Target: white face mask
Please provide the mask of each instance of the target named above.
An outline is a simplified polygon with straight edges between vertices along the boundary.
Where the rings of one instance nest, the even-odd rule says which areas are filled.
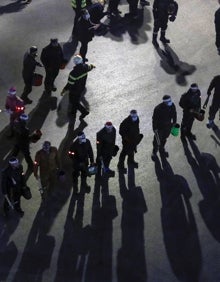
[[[166,103],[168,107],[169,106],[172,106],[173,103],[174,102],[170,101]]]
[[[82,143],[86,143],[86,139],[85,135],[83,135],[79,136],[78,140],[79,138],[79,143],[81,144]]]
[[[83,18],[88,21],[90,19],[90,15],[91,14],[87,13],[83,15]]]
[[[134,114],[129,115],[131,116],[133,122],[137,121],[138,117],[138,115]]]

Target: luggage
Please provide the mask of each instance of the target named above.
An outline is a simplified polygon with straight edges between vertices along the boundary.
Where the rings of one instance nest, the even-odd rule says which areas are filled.
[[[41,74],[34,73],[32,84],[34,86],[41,86],[42,85],[43,77]]]

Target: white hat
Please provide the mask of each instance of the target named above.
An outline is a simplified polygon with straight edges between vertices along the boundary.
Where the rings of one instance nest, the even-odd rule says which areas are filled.
[[[73,61],[75,65],[82,64],[83,63],[83,59],[82,59],[81,55],[75,55],[73,59]]]
[[[8,94],[13,95],[17,94],[16,93],[16,88],[15,87],[11,87],[8,91]]]
[[[19,118],[21,119],[19,120],[24,120],[25,121],[29,119],[28,115],[26,114],[21,114]]]

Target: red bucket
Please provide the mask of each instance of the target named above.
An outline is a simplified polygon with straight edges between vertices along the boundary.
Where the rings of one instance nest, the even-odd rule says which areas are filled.
[[[34,73],[32,84],[34,86],[41,86],[42,85],[43,77],[41,74]]]

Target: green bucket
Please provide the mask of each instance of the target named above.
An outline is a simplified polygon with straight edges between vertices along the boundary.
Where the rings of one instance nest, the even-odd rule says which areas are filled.
[[[180,127],[180,126],[177,122],[171,129],[171,134],[174,136],[178,136],[179,135]]]

